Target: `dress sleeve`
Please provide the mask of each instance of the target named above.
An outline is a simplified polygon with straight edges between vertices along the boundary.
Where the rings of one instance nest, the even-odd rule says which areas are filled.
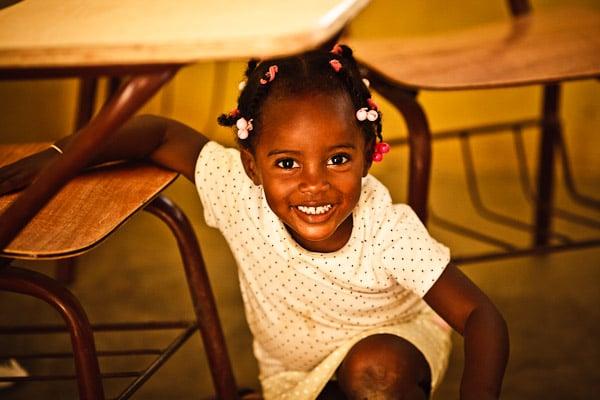
[[[209,226],[222,229],[233,224],[240,202],[253,184],[246,175],[242,166],[238,150],[224,147],[215,142],[211,141],[204,146],[198,157],[195,168],[195,184],[204,209],[204,215],[206,222]]]
[[[380,259],[387,272],[400,284],[419,296],[423,297],[443,272],[450,260],[450,253],[448,248],[431,237],[423,224],[415,213],[407,204],[395,204],[390,207],[379,231],[380,241],[384,243]]]

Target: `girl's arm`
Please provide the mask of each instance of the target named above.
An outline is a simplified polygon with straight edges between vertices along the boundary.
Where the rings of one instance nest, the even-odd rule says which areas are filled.
[[[183,124],[173,120],[156,116],[144,115],[135,117],[113,134],[103,147],[97,156],[90,160],[87,167],[111,161],[138,159],[146,159],[156,164],[181,173],[193,183],[195,163],[200,151],[208,139],[198,132]],[[43,151],[24,158],[16,162],[0,168],[0,194],[6,193],[20,189],[30,184],[39,171],[61,155],[55,150],[50,148]],[[64,150],[78,133],[62,138],[54,144]]]
[[[486,295],[457,268],[451,262],[440,277],[424,297],[425,301],[458,332],[464,337],[464,344],[465,362],[460,391],[461,400],[474,399],[499,399],[502,381],[508,359],[509,347],[509,341],[507,325],[502,316]]]

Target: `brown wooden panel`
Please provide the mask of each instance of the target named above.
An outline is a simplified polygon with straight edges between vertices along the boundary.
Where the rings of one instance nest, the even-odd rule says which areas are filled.
[[[357,58],[374,72],[389,80],[407,87],[437,90],[486,88],[532,84],[600,76],[600,12],[592,9],[576,8],[556,8],[500,22],[436,36],[420,38],[390,38],[363,40],[349,40]]]
[[[55,196],[5,249],[4,254],[14,258],[58,258],[87,251],[101,241],[136,212],[147,204],[177,177],[177,173],[144,163],[119,163],[96,168],[82,174],[70,182]],[[33,143],[32,144],[0,145],[0,165],[4,165],[37,151],[47,148],[49,144]],[[0,197],[0,214],[20,194],[15,193]]]

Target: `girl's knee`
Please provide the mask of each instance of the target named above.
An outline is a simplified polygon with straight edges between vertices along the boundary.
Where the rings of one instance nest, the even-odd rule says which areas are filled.
[[[337,375],[341,388],[350,399],[425,399],[429,396],[431,376],[429,366],[423,355],[416,347],[406,340],[394,335],[386,334],[378,334],[366,338],[355,344],[349,352],[340,366]]]

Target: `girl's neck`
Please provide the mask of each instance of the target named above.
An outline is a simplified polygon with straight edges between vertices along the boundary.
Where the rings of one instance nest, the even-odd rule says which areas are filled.
[[[351,213],[338,228],[332,236],[322,241],[313,241],[307,240],[299,236],[295,232],[284,225],[295,242],[303,248],[311,252],[328,253],[337,251],[344,247],[349,240],[351,236],[353,228],[353,219]]]

